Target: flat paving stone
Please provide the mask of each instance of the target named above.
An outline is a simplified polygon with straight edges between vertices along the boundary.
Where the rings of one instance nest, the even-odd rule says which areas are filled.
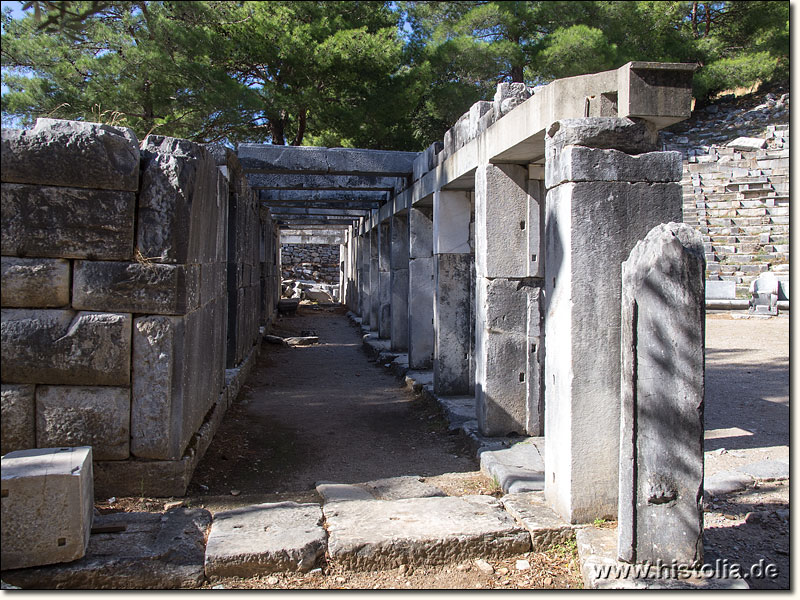
[[[211,514],[205,509],[176,508],[165,513],[117,513],[95,516],[86,555],[79,560],[55,565],[3,571],[3,581],[22,588],[51,589],[170,589],[199,587],[204,581],[204,541],[206,532],[211,522]]]
[[[414,392],[421,392],[426,385],[432,386],[433,382],[433,371],[408,370],[405,375],[405,383],[407,387],[411,387]]]
[[[280,571],[297,571],[306,572],[314,568],[326,549],[326,534],[322,524],[322,511],[318,504],[300,504],[292,502],[280,502],[254,505],[215,514],[207,542],[205,557],[205,573],[207,577],[249,577]]]
[[[436,398],[442,408],[448,420],[450,430],[459,429],[465,422],[476,419],[475,399],[474,396],[441,396]]]
[[[463,496],[404,499],[400,500],[335,502],[323,505],[329,535],[328,550],[331,561],[353,570],[365,570],[397,567],[402,564],[413,565],[441,564],[462,561],[467,557],[500,558],[528,551],[530,547],[530,535],[505,512],[497,500],[489,496]]]
[[[363,483],[358,485],[368,491],[375,499],[382,500],[396,500],[414,498],[439,497],[445,496],[444,492],[434,485],[421,481],[422,477],[413,475],[415,476],[405,476],[386,478]]]
[[[343,484],[331,482],[318,482],[316,485],[316,491],[323,499],[325,503],[342,502],[364,500],[375,500],[374,496],[367,490],[359,486],[351,484]]]
[[[481,470],[489,476],[495,478],[505,493],[517,493],[544,490],[544,461],[536,445],[530,441],[524,441],[513,445],[507,448],[497,449],[487,449],[479,451]]]
[[[507,512],[511,515],[530,532],[533,551],[542,551],[574,538],[574,529],[548,506],[545,501],[543,492],[533,491],[534,492],[512,493],[504,496],[500,500]]]
[[[756,479],[767,481],[780,480],[784,480],[789,478],[789,463],[784,461],[772,460],[763,460],[737,468],[737,470]]]
[[[671,577],[667,569],[662,569],[660,573],[663,577],[656,575],[657,570],[654,565],[649,571],[651,576],[646,575],[647,566],[624,563],[617,560],[617,529],[607,528],[586,527],[576,531],[576,541],[585,589],[749,589],[749,586],[743,578],[727,578],[703,575],[697,571],[686,573],[687,578]]]
[[[737,492],[745,489],[753,483],[753,479],[750,475],[737,471],[723,471],[704,478],[704,492],[710,495],[715,496]]]

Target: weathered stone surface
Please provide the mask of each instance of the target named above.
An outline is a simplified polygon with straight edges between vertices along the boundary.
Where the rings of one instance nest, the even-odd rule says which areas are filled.
[[[40,308],[67,306],[70,302],[70,265],[69,260],[40,258],[19,258],[3,256],[1,264],[2,278],[0,289],[2,294],[2,307],[13,307]]]
[[[462,496],[376,501],[372,500],[329,503],[323,507],[329,534],[328,549],[332,562],[354,570],[364,570],[396,567],[401,564],[414,565],[440,564],[458,561],[472,557],[499,558],[527,551],[530,547],[530,538],[500,506],[496,500],[487,496]]]
[[[414,182],[419,179],[426,173],[436,167],[437,163],[437,155],[443,148],[443,142],[436,141],[423,151],[419,153],[412,163],[412,176]]]
[[[612,117],[593,117],[589,118],[563,119],[552,124],[546,134],[548,145],[557,152],[567,145],[585,146],[598,149],[614,149],[630,154],[639,154],[656,150],[657,140],[657,131],[653,125],[646,120]],[[553,154],[548,150],[547,163],[554,159]]]
[[[361,484],[372,496],[379,500],[397,500],[411,498],[440,497],[445,495],[438,487],[424,482],[421,477],[412,475],[413,476],[402,476],[386,478],[367,482]]]
[[[205,509],[194,509],[179,507],[163,513],[118,513],[96,516],[95,527],[122,530],[91,534],[85,557],[70,563],[47,567],[33,568],[4,572],[3,578],[23,588],[66,589],[174,589],[199,587],[204,581],[204,537],[212,518]]]
[[[531,533],[532,551],[543,551],[573,539],[575,534],[573,528],[548,507],[542,491],[532,491],[519,493],[510,493],[504,496],[500,500],[507,512],[511,515]]]
[[[468,192],[443,190],[434,193],[433,242],[433,254],[454,254],[470,252],[469,235],[472,206]]]
[[[38,447],[73,446],[92,446],[94,460],[122,460],[128,458],[130,451],[130,388],[100,386],[55,386],[43,385],[36,388],[36,438]]]
[[[716,496],[741,491],[745,489],[753,484],[753,478],[750,476],[741,472],[733,471],[723,471],[704,478],[704,492],[709,495]]]
[[[774,460],[763,460],[740,467],[739,471],[756,479],[766,481],[783,480],[788,479],[790,474],[789,469],[789,463],[784,461]]]
[[[304,171],[324,173],[378,174],[408,175],[412,173],[412,164],[419,154],[415,152],[389,151],[362,149],[314,147],[307,146],[279,147],[267,144],[239,144],[237,154],[243,169],[272,170],[279,172],[294,171]]]
[[[479,450],[481,470],[498,482],[505,493],[518,493],[544,489],[544,462],[536,445],[531,442],[519,442],[507,448]]]
[[[175,460],[138,460],[116,461],[98,461],[94,464],[95,474],[95,496],[104,499],[113,496],[148,496],[152,497],[183,496],[185,493],[197,463],[197,456],[193,454]]]
[[[512,110],[517,106],[529,98],[532,94],[532,90],[523,83],[517,82],[512,83],[504,82],[497,85],[496,93],[494,97],[493,108],[495,120],[500,118]]]
[[[197,265],[170,265],[144,262],[131,263],[104,261],[76,261],[74,265],[72,307],[79,310],[98,310],[153,314],[184,314],[196,308],[199,302],[200,270]]]
[[[702,238],[696,230],[685,224],[670,223],[656,226],[634,248],[622,268],[621,342],[621,399],[619,498],[619,558],[628,562],[678,561],[689,565],[702,560],[703,513],[702,508],[703,473],[704,337],[705,312],[704,285],[705,262]]]
[[[739,137],[726,144],[727,147],[742,151],[750,151],[762,149],[766,146],[767,140],[763,138],[743,137]]]
[[[197,262],[208,262],[216,258],[210,255],[210,244],[217,239],[209,233],[217,231],[217,223],[227,209],[226,203],[217,202],[218,182],[219,174],[212,156],[200,145],[184,140],[150,135],[143,142],[143,174],[138,206],[136,243],[144,258],[157,262],[183,264]]]
[[[20,309],[3,309],[0,336],[2,340],[2,364],[0,368],[4,382],[89,385],[130,385],[131,314],[123,314],[47,309],[36,310]]]
[[[525,426],[528,434],[534,436],[542,436],[544,432],[545,415],[544,398],[544,364],[545,346],[543,336],[543,311],[545,304],[543,289],[544,282],[540,279],[534,279],[527,288],[527,372],[526,379],[528,387],[526,405],[527,412]]]
[[[345,502],[357,500],[373,500],[374,496],[367,490],[363,487],[351,484],[345,484],[321,481],[316,483],[316,491],[323,499],[325,503],[340,502]]]
[[[435,258],[436,272],[436,282],[434,294],[434,320],[435,342],[433,366],[434,374],[434,390],[437,395],[467,395],[470,391],[470,296],[471,266],[472,260],[470,254],[437,254]]]
[[[409,234],[409,255],[410,259],[421,258],[426,258],[433,255],[433,228],[432,215],[429,209],[424,210],[420,208],[410,208],[408,212]]]
[[[528,261],[527,252],[529,240],[528,205],[528,170],[518,165],[495,165],[487,164],[477,167],[475,174],[475,251],[476,271],[479,276],[492,278],[501,277],[525,277],[528,273]],[[538,219],[535,225],[538,232]]]
[[[434,257],[412,259],[409,263],[409,335],[408,339],[409,351],[409,364],[410,368],[422,369],[431,368],[433,363],[434,347]]]
[[[0,212],[2,216],[2,241],[0,246],[4,255],[111,260],[130,260],[133,256],[135,192],[92,190],[8,183],[3,183],[0,194]]]
[[[2,513],[0,523],[2,528],[1,561],[4,581],[18,585],[6,570],[71,561],[81,558],[85,554],[93,518],[92,448],[87,447],[73,448],[47,448],[12,452],[2,457]]]
[[[0,449],[1,456],[13,451],[35,448],[36,445],[34,385],[26,384],[3,384],[0,388]]]
[[[562,149],[557,160],[548,160],[546,164],[546,174],[545,183],[548,188],[567,181],[591,181],[670,182],[680,181],[682,176],[682,156],[680,152],[649,152],[634,156],[618,150],[591,148],[580,146],[567,146]]]
[[[529,179],[527,188],[528,192],[528,220],[526,226],[528,235],[527,258],[528,263],[527,272],[528,277],[544,278],[544,267],[545,263],[543,254],[544,248],[545,204],[546,190],[542,179]]]
[[[211,526],[205,556],[205,572],[207,577],[250,577],[278,571],[310,571],[325,553],[326,545],[326,533],[322,525],[322,512],[319,505],[283,502],[260,504],[216,513]]]
[[[2,129],[2,165],[0,172],[3,182],[28,183],[72,187],[137,191],[139,181],[139,151],[137,139],[132,129],[96,123],[39,118],[32,130]]]

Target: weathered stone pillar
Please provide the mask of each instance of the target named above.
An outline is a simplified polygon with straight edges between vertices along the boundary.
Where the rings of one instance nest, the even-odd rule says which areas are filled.
[[[705,306],[704,283],[705,263],[703,242],[699,233],[686,224],[669,223],[655,228],[632,251],[628,260],[622,264],[621,348],[622,357],[618,543],[618,558],[630,562],[677,562],[689,565],[703,562],[703,466],[704,344]]]
[[[370,271],[369,294],[370,298],[369,313],[369,320],[368,324],[372,331],[378,331],[379,327],[380,301],[379,256],[379,226],[375,226],[369,231],[370,245]]]
[[[380,339],[389,339],[391,335],[391,314],[392,310],[391,301],[391,240],[390,223],[387,221],[382,223],[377,227],[379,238],[379,257],[378,261],[379,277],[379,302],[378,325],[378,333]]]
[[[409,242],[409,286],[408,309],[408,343],[409,365],[410,369],[431,369],[433,364],[434,344],[433,304],[434,284],[433,234],[432,212],[430,208],[410,208],[408,212]]]
[[[434,393],[444,395],[467,395],[470,389],[471,337],[471,293],[472,259],[469,237],[472,208],[469,192],[443,190],[434,193],[433,248],[435,264],[434,313],[435,346],[434,351]]]
[[[475,394],[479,428],[484,435],[506,435],[510,433],[540,435],[543,429],[543,415],[541,411],[540,377],[541,325],[539,303],[542,280],[538,278],[540,250],[540,208],[542,196],[538,180],[529,182],[527,166],[486,164],[477,168],[475,177],[476,321],[476,342],[475,349],[476,371]]]
[[[369,316],[371,303],[370,294],[370,236],[368,233],[359,236],[359,314],[361,317],[363,325],[369,325]]]
[[[391,220],[391,323],[390,331],[392,351],[408,351],[408,309],[409,287],[409,248],[408,217],[406,213],[394,215]]]
[[[621,265],[637,241],[662,222],[681,221],[681,156],[675,152],[653,152],[656,134],[646,123],[610,117],[562,120],[553,124],[546,133],[546,163],[545,338],[545,495],[551,507],[572,523],[587,522],[597,518],[616,518],[619,476]]]

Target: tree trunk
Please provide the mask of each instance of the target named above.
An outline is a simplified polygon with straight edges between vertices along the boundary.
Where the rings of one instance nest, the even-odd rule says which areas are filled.
[[[691,26],[692,30],[693,38],[697,39],[699,37],[698,26],[698,2],[694,1],[696,2],[692,2],[691,11]]]
[[[301,109],[298,115],[298,129],[295,137],[291,145],[294,146],[298,146],[302,144],[303,139],[306,128],[307,113],[307,109]]]
[[[518,82],[522,83],[524,81],[523,76],[523,71],[524,67],[521,65],[512,65],[511,69],[511,73],[512,82]]]
[[[285,145],[285,125],[283,117],[270,117],[268,118],[270,130],[271,130],[272,144],[277,145]]]

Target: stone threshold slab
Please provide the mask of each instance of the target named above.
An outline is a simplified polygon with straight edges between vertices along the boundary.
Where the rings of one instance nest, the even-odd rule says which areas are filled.
[[[544,489],[544,462],[543,453],[540,453],[539,446],[544,447],[544,438],[529,438],[524,441],[516,443],[506,448],[495,449],[483,448],[478,451],[481,469],[486,474],[496,480],[505,493],[516,493],[534,491],[540,491]]]

